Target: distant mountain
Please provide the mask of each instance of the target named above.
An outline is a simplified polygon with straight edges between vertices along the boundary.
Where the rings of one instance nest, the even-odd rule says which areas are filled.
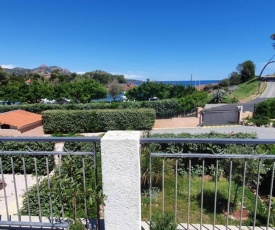
[[[66,68],[64,68],[64,69],[58,66],[48,66],[44,64],[42,64],[42,65],[36,68],[32,69],[23,68],[19,67],[16,67],[12,69],[3,68],[6,72],[7,74],[12,75],[12,74],[17,75],[23,75],[31,73],[37,73],[43,76],[49,76],[51,72],[52,72],[57,69],[62,73],[65,74],[71,74],[72,72]],[[84,75],[92,76],[95,75],[103,75],[113,77],[113,76],[118,77],[119,80],[124,79],[124,77],[125,76],[121,75],[112,74],[102,70],[93,70],[95,71],[90,71],[83,74]],[[138,85],[142,83],[142,81],[130,79],[125,79],[127,83],[130,83],[135,85],[137,84]]]
[[[48,75],[55,70],[58,69],[61,73],[66,74],[70,74],[71,72],[67,69],[66,68],[64,69],[60,67],[56,66],[48,66],[44,64],[42,64],[42,65],[36,68],[32,69],[30,69],[18,67],[11,69],[6,69],[4,68],[7,73],[11,75],[12,74],[18,75],[23,74],[33,73],[37,73],[44,76],[44,75]]]

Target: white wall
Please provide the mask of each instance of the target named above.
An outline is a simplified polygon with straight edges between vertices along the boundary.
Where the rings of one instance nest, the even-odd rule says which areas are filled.
[[[140,138],[140,132],[136,131],[109,131],[101,140],[102,175],[103,185],[103,192],[107,197],[105,203],[104,212],[105,230],[141,230],[141,205],[140,170],[140,146],[139,142]]]

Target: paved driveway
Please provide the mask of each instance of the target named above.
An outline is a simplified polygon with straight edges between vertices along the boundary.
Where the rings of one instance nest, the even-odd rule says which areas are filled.
[[[203,121],[205,125],[210,125],[229,124],[237,124],[238,122],[238,115],[237,106],[243,106],[243,112],[254,112],[254,109],[255,105],[269,98],[274,98],[275,96],[275,82],[269,81],[267,83],[265,91],[257,98],[251,101],[244,103],[226,104],[220,105],[222,106],[217,106],[210,108],[204,110],[204,117]]]

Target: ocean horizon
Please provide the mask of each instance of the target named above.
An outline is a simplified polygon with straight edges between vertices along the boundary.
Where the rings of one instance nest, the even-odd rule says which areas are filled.
[[[151,81],[153,82],[166,84],[173,85],[177,85],[194,86],[205,85],[212,84],[216,84],[220,82],[222,80],[203,80],[197,81],[199,80],[194,80],[190,81],[190,80],[188,81]],[[145,81],[131,81],[131,83],[138,85],[142,85],[140,84],[147,82]]]

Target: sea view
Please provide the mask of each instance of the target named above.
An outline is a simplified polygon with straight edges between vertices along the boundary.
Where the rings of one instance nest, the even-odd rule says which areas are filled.
[[[195,86],[202,85],[213,84],[218,83],[221,81],[219,80],[199,80],[201,81],[196,80],[190,81],[190,80],[188,81],[152,81],[155,82],[160,82],[165,84],[178,85],[187,85],[185,86],[191,85]],[[138,85],[140,85],[145,82],[143,81],[133,81],[135,80],[131,81],[131,83]]]

